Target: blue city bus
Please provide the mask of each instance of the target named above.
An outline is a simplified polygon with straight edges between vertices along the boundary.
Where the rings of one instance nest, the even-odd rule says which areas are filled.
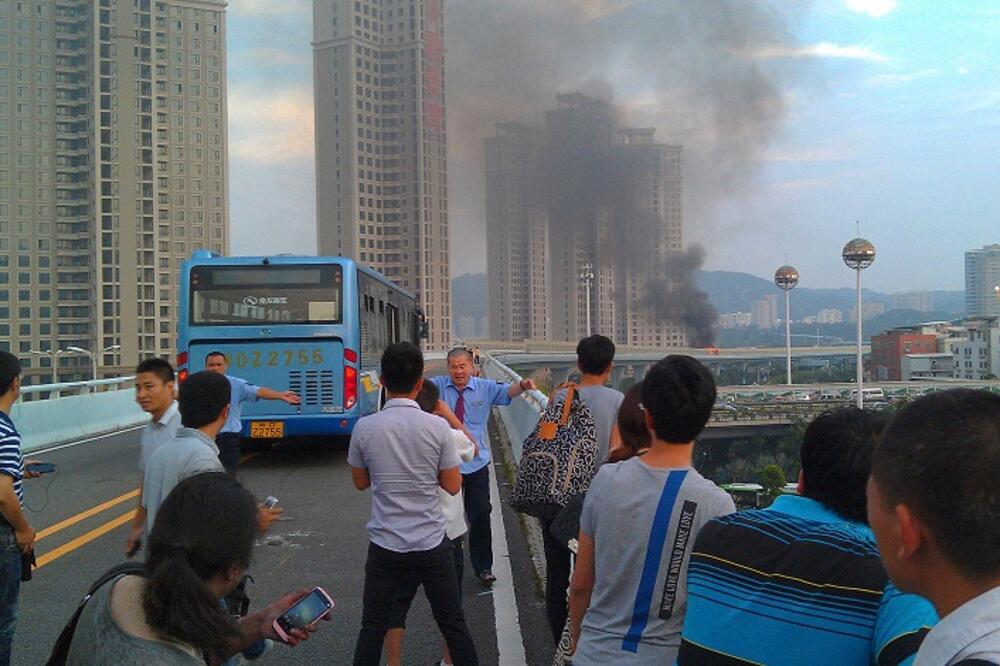
[[[382,275],[343,257],[225,257],[199,249],[182,265],[177,360],[178,378],[182,383],[188,374],[204,369],[207,354],[217,351],[227,356],[229,374],[278,391],[292,390],[301,396],[301,405],[295,406],[279,401],[257,401],[243,405],[243,436],[266,441],[291,437],[349,435],[358,419],[378,408],[378,370],[381,354],[388,344],[406,340],[418,345],[426,327],[414,294],[397,286]]]

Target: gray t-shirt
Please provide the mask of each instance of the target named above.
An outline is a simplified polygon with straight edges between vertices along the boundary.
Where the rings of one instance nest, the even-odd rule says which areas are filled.
[[[205,472],[221,472],[225,471],[218,457],[218,449],[214,441],[199,430],[180,426],[174,439],[160,446],[148,460],[144,474],[142,504],[147,512],[145,531],[147,535],[151,533],[159,507],[175,486],[188,477]]]
[[[589,607],[584,618],[577,650],[573,660],[574,666],[617,664],[672,664],[676,658],[686,609],[686,576],[691,547],[702,526],[710,519],[736,511],[731,497],[691,468],[660,469],[648,466],[638,457],[620,463],[602,465],[588,491],[581,516],[581,531],[594,539],[595,555],[595,582]]]
[[[348,462],[352,467],[367,468],[371,480],[372,496],[372,514],[367,526],[371,543],[396,552],[426,551],[436,547],[445,539],[445,518],[437,495],[439,471],[459,467],[462,462],[452,438],[451,428],[444,419],[422,411],[414,400],[394,399],[388,401],[380,412],[364,417],[357,422],[351,437]]]
[[[67,661],[68,666],[108,666],[124,664],[142,664],[146,666],[204,666],[204,661],[168,644],[136,637],[124,632],[113,620],[110,605],[111,590],[120,578],[102,586],[87,603],[79,619],[69,651]]]
[[[602,463],[608,458],[610,437],[617,418],[618,412],[624,398],[624,393],[608,387],[600,385],[592,386],[577,386],[577,390],[583,403],[588,407],[595,421],[595,431],[598,447],[598,464]],[[565,388],[557,393],[557,398],[565,397]]]

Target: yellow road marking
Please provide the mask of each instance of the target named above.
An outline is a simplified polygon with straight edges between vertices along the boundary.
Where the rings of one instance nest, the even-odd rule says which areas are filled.
[[[55,560],[131,520],[137,511],[133,510],[98,527],[38,557],[36,568],[40,568],[46,564]],[[109,500],[39,531],[36,535],[36,542],[82,521],[101,513],[130,499],[138,497],[140,493],[139,488]],[[241,456],[241,462],[246,462],[260,455],[260,452],[252,452]]]
[[[79,548],[122,525],[130,522],[136,513],[134,509],[74,539],[38,557],[36,568],[40,568],[53,561]]]
[[[133,498],[138,497],[140,490],[136,489],[112,499],[41,530],[36,535],[36,541],[55,533],[104,511]]]

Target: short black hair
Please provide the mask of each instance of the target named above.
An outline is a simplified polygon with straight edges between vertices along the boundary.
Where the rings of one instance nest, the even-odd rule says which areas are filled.
[[[422,410],[429,413],[434,411],[440,398],[440,391],[434,383],[429,381],[425,381],[422,386],[421,390],[416,397],[416,401]]]
[[[804,483],[804,496],[816,500],[845,519],[866,524],[866,485],[870,470],[872,454],[889,418],[881,413],[852,406],[829,410],[816,417],[806,428],[800,447],[800,460]]]
[[[0,351],[0,395],[5,395],[10,391],[13,383],[16,378],[20,376],[22,367],[18,358],[12,354],[6,351]]]
[[[408,393],[413,390],[424,371],[424,361],[420,349],[408,342],[400,342],[388,346],[383,353],[381,360],[381,380],[389,392],[396,394]]]
[[[599,375],[605,372],[612,363],[614,358],[616,349],[614,344],[610,338],[599,334],[595,334],[580,340],[576,349],[578,364],[580,369],[584,374]]]
[[[223,352],[216,350],[214,350],[205,355],[205,363],[211,356],[221,356],[224,360],[228,362],[227,356]]]
[[[996,577],[1000,572],[1000,489],[997,476],[1000,465],[1000,395],[973,389],[953,389],[924,395],[903,408],[890,422],[873,454],[871,472],[880,493],[890,505],[905,504],[932,533],[944,556],[963,574],[975,580]]]
[[[175,376],[174,369],[168,361],[160,358],[151,358],[141,361],[135,371],[136,375],[143,373],[150,373],[154,374],[165,384],[175,381]]]
[[[651,414],[656,435],[661,440],[668,443],[683,444],[693,441],[703,430],[711,414],[716,397],[715,381],[707,368],[694,358],[686,355],[669,355],[651,367],[643,380],[641,392],[643,408]]]
[[[190,428],[199,428],[216,420],[230,403],[231,391],[230,382],[224,375],[207,371],[200,371],[190,375],[180,386],[178,400],[183,426]]]

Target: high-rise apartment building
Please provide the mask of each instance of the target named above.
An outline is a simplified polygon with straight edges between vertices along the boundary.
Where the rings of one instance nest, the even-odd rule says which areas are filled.
[[[965,286],[966,312],[967,316],[1000,316],[1000,244],[992,244],[965,253]]]
[[[769,329],[777,327],[778,315],[777,297],[774,295],[765,295],[762,299],[758,300],[752,301],[751,305],[752,309],[752,322],[755,327],[762,329]]]
[[[29,371],[47,380],[53,353],[73,346],[97,352],[101,372],[131,368],[142,356],[169,356],[174,352],[179,264],[195,247],[224,252],[228,249],[226,179],[225,4],[223,0],[7,0],[0,2],[0,340],[32,366]],[[89,358],[59,354],[60,380],[90,377]]]
[[[450,344],[452,324],[450,290],[445,102],[444,25],[441,0],[315,0],[314,5],[314,78],[318,246],[320,254],[348,256],[381,272],[400,285],[417,293],[429,325],[429,347],[441,350]]]
[[[487,259],[490,338],[508,340],[541,339],[573,342],[591,332],[609,335],[621,344],[649,346],[682,346],[685,336],[679,325],[657,319],[654,305],[648,301],[650,280],[662,278],[667,257],[682,250],[681,147],[655,143],[653,129],[616,128],[609,104],[580,94],[557,95],[557,107],[546,112],[544,127],[536,128],[514,123],[498,123],[496,136],[486,139]]]

